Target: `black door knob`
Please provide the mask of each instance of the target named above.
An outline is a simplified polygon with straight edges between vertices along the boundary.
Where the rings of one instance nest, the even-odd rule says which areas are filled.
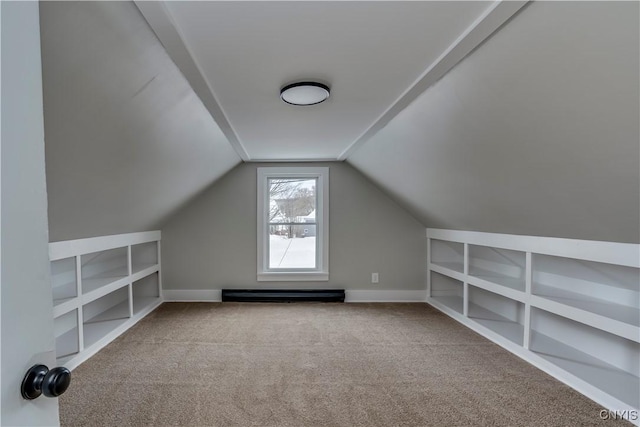
[[[64,367],[55,367],[48,371],[43,380],[42,392],[47,397],[56,397],[64,393],[70,385],[71,377],[70,371]]]
[[[21,388],[21,392],[23,399],[32,400],[43,394],[48,397],[56,397],[64,393],[67,389],[71,380],[71,373],[66,367],[57,367],[50,370],[44,365],[35,365],[28,370],[22,382]]]

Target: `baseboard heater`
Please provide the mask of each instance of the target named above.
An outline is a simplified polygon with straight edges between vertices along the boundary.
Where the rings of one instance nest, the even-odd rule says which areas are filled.
[[[338,290],[273,290],[229,289],[222,289],[222,302],[238,302],[344,302],[345,298],[345,293],[344,289]]]

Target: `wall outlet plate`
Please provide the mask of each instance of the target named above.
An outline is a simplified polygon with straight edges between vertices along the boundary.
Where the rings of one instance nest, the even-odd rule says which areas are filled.
[[[377,273],[372,273],[371,278],[371,283],[379,283],[379,274]]]

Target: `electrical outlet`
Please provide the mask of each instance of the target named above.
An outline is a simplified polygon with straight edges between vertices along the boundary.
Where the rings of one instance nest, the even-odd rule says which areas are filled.
[[[371,283],[379,283],[379,274],[377,273],[372,273],[371,278]]]

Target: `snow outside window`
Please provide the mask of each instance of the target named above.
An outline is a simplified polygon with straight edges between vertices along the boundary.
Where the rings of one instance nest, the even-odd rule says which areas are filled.
[[[258,169],[258,281],[280,281],[295,280],[328,281],[328,168],[306,167],[266,167]]]

